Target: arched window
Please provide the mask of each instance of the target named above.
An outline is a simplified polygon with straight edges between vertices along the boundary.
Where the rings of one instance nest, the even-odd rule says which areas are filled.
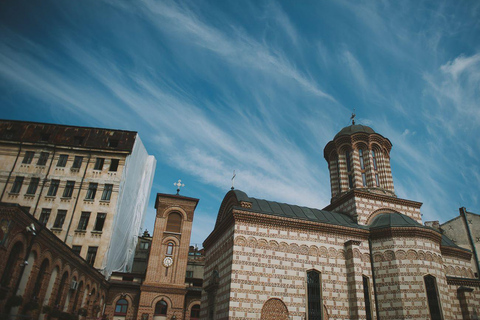
[[[117,301],[115,308],[114,315],[117,316],[125,316],[127,312],[128,308],[128,301],[125,299],[121,299]]]
[[[180,214],[175,212],[169,215],[168,218],[166,229],[166,231],[172,232],[179,233],[181,232],[181,228],[182,218]]]
[[[354,188],[354,181],[353,174],[352,170],[351,163],[350,151],[347,150],[345,153],[345,157],[347,169],[348,178],[349,186],[350,189]]]
[[[369,285],[369,278],[365,276],[363,276],[363,284],[364,294],[365,304],[366,318],[367,320],[371,320],[372,319],[371,306],[370,294]]]
[[[321,286],[321,282],[320,273],[315,270],[307,271],[307,284],[308,306],[308,320],[322,320],[322,303]]]
[[[364,187],[367,186],[367,182],[366,178],[365,167],[364,157],[363,150],[361,149],[359,149],[360,168],[361,169],[362,181]]]
[[[2,287],[8,287],[11,281],[13,274],[13,270],[15,269],[16,265],[17,262],[20,257],[20,255],[23,250],[23,245],[21,242],[17,242],[12,248],[6,264],[5,267],[0,283]]]
[[[430,275],[425,275],[424,278],[425,285],[428,303],[431,319],[439,319],[439,320],[443,319],[441,311],[436,282],[436,278],[434,276]]]
[[[155,308],[154,315],[158,315],[165,316],[167,315],[168,306],[167,303],[163,300],[161,300],[156,303]]]
[[[341,180],[340,167],[339,158],[337,154],[336,157],[336,170],[337,176],[338,190],[339,194],[342,190],[341,189]]]
[[[195,305],[191,308],[190,317],[191,320],[196,320],[200,318],[200,305],[196,304],[198,305]]]
[[[60,283],[55,300],[55,305],[61,304],[60,303],[64,289],[66,281],[68,277],[68,272],[65,272],[62,277]]]
[[[36,281],[35,282],[34,288],[32,292],[32,297],[37,299],[40,292],[40,289],[45,275],[46,269],[47,269],[49,265],[49,261],[45,259],[42,264],[39,270]]]
[[[174,244],[173,242],[169,242],[167,245],[166,255],[173,255]]]

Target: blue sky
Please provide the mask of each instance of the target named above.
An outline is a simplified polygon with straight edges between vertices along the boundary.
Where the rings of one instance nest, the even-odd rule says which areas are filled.
[[[446,221],[457,215],[460,205],[479,213],[480,168],[478,159],[480,155],[480,1],[193,1],[189,2],[140,0],[27,1],[18,0],[0,2],[0,118],[113,128],[138,131],[148,150],[158,161],[145,227],[152,231],[154,218],[153,202],[155,193],[175,193],[174,182],[181,178],[185,185],[180,194],[201,199],[195,215],[192,243],[201,244],[213,227],[221,200],[230,187],[232,172],[236,169],[235,187],[254,197],[320,208],[330,204],[330,190],[327,165],[323,157],[323,148],[343,126],[348,125],[352,108],[356,109],[358,123],[367,125],[391,140],[394,184],[399,197],[423,202],[424,220]]]

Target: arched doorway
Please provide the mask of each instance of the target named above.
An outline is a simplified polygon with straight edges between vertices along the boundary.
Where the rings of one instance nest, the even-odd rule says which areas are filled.
[[[261,320],[289,320],[289,315],[288,310],[286,306],[283,302],[283,301],[277,298],[273,298],[268,300],[264,303],[264,304],[262,308],[261,315]]]

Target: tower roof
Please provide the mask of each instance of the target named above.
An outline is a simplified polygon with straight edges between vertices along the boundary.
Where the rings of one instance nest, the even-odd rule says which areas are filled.
[[[335,135],[334,139],[340,136],[345,135],[351,135],[355,133],[365,133],[372,134],[376,132],[371,128],[370,127],[359,124],[353,124],[342,129]]]

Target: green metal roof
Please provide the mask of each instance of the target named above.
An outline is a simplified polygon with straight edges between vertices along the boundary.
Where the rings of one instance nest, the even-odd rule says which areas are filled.
[[[253,207],[247,209],[242,207],[238,208],[247,211],[288,218],[311,221],[360,229],[368,229],[367,226],[358,225],[351,217],[345,214],[317,209],[282,203],[249,197],[243,192],[239,190],[233,190],[239,202],[240,201],[250,202]]]
[[[370,225],[370,229],[379,229],[389,227],[417,227],[428,228],[419,223],[413,219],[409,217],[399,213],[382,213],[375,217],[375,218]]]

